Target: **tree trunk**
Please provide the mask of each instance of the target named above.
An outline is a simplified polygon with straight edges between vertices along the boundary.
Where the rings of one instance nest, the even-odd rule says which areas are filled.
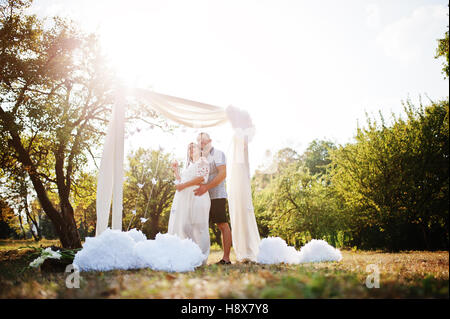
[[[22,218],[20,214],[20,212],[18,216],[19,219],[20,227],[22,231],[22,235],[24,240],[26,239],[26,235],[25,231],[23,227]]]
[[[150,230],[149,234],[151,239],[154,239],[159,231],[159,226],[158,228],[159,222],[159,217],[160,217],[158,213],[150,215],[151,217],[151,221]]]
[[[55,221],[52,220],[56,233],[57,233],[63,248],[73,249],[82,247],[80,238],[74,217],[73,208],[69,205],[63,205],[62,208],[62,212],[57,214],[61,216]]]
[[[35,166],[31,159],[29,154],[23,145],[17,129],[14,124],[14,119],[0,107],[0,118],[11,136],[11,139],[7,142],[14,148],[17,153],[17,158],[24,166],[31,180],[42,208],[53,224],[56,232],[61,242],[63,248],[67,248],[72,249],[77,248],[81,248],[81,242],[74,218],[72,206],[68,205],[62,205],[61,213],[55,209],[48,196],[46,190],[39,177],[39,175]]]
[[[423,223],[420,226],[420,227],[422,231],[424,243],[427,250],[430,250],[430,247],[427,234],[426,227]]]
[[[39,240],[33,230],[33,226],[32,228],[33,223],[31,222],[29,217],[27,213],[27,222],[30,226],[30,232],[34,240],[34,241],[38,242]]]
[[[30,226],[30,231],[32,236],[37,243],[40,239],[41,239],[39,233],[38,225],[35,219],[33,219],[29,210],[28,202],[25,194],[24,200],[25,212],[27,217],[27,221]],[[36,230],[36,235],[35,232],[33,230],[33,225],[34,225]]]

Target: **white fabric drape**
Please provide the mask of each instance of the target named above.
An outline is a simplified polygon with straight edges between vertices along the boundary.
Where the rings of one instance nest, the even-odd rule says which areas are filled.
[[[228,118],[224,109],[220,107],[208,104],[198,102],[158,93],[143,89],[134,89],[129,92],[140,100],[145,100],[149,102],[151,108],[160,113],[167,118],[185,126],[197,128],[217,126],[227,122]]]
[[[118,91],[115,98],[115,104],[113,108],[111,121],[110,120],[104,145],[97,183],[96,209],[97,215],[96,236],[100,235],[107,227],[110,213],[111,199],[113,199],[112,216],[112,229],[122,230],[122,220],[123,180],[124,144],[124,134],[125,110],[124,112],[125,103],[123,91]]]
[[[140,100],[148,103],[150,107],[169,119],[186,126],[198,128],[216,126],[229,121],[233,128],[232,142],[227,157],[227,188],[233,246],[238,260],[248,259],[256,261],[260,239],[252,204],[248,158],[248,143],[254,134],[254,128],[248,113],[232,106],[225,108],[158,93],[148,90],[136,88],[127,90],[126,93]],[[124,116],[124,91],[120,91],[121,96],[116,98],[116,102],[106,138],[98,180],[97,193],[97,225],[96,236],[102,233],[107,227],[111,197],[113,197],[113,229],[121,229],[122,207],[123,161],[123,148],[124,138],[123,134]]]
[[[248,154],[248,143],[252,138],[254,134],[254,128],[249,115],[245,112],[230,106],[226,110],[234,131],[230,148],[227,155],[227,188],[233,247],[238,261],[246,259],[256,262],[259,248],[260,239],[253,207],[251,192],[250,176]]]

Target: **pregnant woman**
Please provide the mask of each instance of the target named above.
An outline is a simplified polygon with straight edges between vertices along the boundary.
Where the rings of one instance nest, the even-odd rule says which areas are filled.
[[[209,227],[209,214],[211,202],[208,191],[201,196],[195,196],[193,191],[202,183],[207,183],[209,174],[209,164],[205,157],[201,156],[200,147],[194,143],[190,143],[188,147],[186,168],[179,174],[178,163],[175,162],[172,166],[177,180],[176,185],[177,190],[175,194],[170,214],[168,229],[169,234],[176,235],[183,239],[188,238],[192,239],[200,248],[205,257],[203,264],[205,264],[209,255],[210,246]]]

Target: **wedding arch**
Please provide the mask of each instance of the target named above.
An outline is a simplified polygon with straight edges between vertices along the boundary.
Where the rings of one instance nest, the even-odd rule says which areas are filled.
[[[227,152],[227,177],[226,181],[232,236],[233,247],[238,261],[246,259],[256,261],[259,247],[260,239],[255,217],[251,194],[250,178],[248,154],[248,144],[254,135],[255,129],[250,116],[247,112],[231,105],[225,108],[168,95],[158,93],[145,89],[136,88],[132,89],[121,89],[117,91],[111,119],[107,131],[98,176],[96,206],[97,217],[96,236],[100,235],[108,226],[111,204],[112,200],[112,229],[122,230],[122,217],[123,185],[125,105],[125,96],[132,96],[146,103],[151,108],[163,115],[168,119],[188,127],[203,128],[216,126],[229,122],[232,128],[230,148]]]

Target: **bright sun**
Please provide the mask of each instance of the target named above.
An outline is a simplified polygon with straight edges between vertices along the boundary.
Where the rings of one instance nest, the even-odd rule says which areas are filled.
[[[124,17],[120,24],[113,18],[107,18],[99,30],[102,46],[112,66],[117,73],[117,76],[124,81],[126,85],[132,86],[137,84],[136,82],[142,81],[146,73],[145,62],[148,58],[148,53],[151,49],[151,41],[143,41],[146,31],[139,27],[139,19],[132,15]]]

